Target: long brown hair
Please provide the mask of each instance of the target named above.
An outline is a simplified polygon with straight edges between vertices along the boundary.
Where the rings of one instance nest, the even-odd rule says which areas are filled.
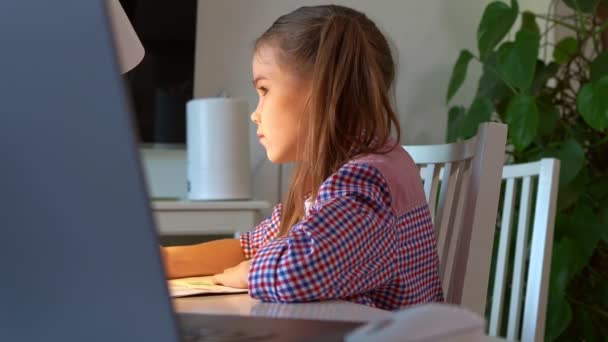
[[[256,41],[255,49],[268,45],[276,48],[279,63],[297,76],[310,78],[312,91],[306,107],[308,126],[306,143],[301,148],[302,161],[297,163],[287,196],[283,204],[279,236],[284,236],[303,217],[305,196],[309,195],[314,201],[321,183],[357,154],[384,153],[391,149],[386,149],[393,128],[397,136],[392,147],[400,142],[400,127],[390,96],[395,74],[395,66],[388,41],[375,24],[362,13],[347,7],[332,5],[322,6],[302,7],[277,19],[269,29]]]

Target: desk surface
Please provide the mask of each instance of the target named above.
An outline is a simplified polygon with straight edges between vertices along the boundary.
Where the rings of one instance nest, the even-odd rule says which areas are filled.
[[[295,304],[265,303],[253,299],[247,294],[218,295],[177,298],[173,301],[175,310],[180,313],[251,316],[304,319],[333,320],[366,322],[380,320],[389,316],[392,312],[344,301],[333,301]],[[485,342],[497,342],[506,340],[486,336]]]
[[[253,200],[236,200],[214,201],[175,200],[163,200],[157,199],[152,201],[152,208],[155,210],[190,211],[203,210],[255,210],[266,209],[270,207],[270,203],[265,201]]]
[[[264,303],[252,298],[247,294],[234,294],[230,295],[218,295],[174,298],[175,311],[182,313],[215,314],[222,315],[256,316],[286,318],[332,320],[365,322],[383,319],[389,316],[391,312],[344,301],[334,301],[292,304],[270,303]]]

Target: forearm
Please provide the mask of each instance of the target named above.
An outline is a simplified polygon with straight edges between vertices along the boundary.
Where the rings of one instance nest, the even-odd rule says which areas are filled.
[[[165,268],[168,278],[177,278],[193,276],[209,275],[220,273],[227,268],[232,267],[245,260],[241,246],[238,239],[222,239],[194,245],[169,247],[164,248]]]

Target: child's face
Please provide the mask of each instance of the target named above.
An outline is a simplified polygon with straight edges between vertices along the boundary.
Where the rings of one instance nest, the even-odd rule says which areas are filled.
[[[301,147],[305,145],[305,135],[307,124],[304,112],[306,102],[310,92],[310,82],[295,76],[279,66],[274,47],[266,46],[261,46],[255,54],[252,60],[254,85],[259,97],[257,108],[251,116],[251,120],[258,125],[257,133],[261,143],[264,147],[270,161],[277,163],[286,163],[300,160]]]

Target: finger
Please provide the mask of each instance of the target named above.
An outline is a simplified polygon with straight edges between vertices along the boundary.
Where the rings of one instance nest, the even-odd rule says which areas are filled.
[[[215,274],[217,275],[213,275],[211,279],[212,284],[219,285],[223,285],[224,283],[223,275],[221,274]]]

